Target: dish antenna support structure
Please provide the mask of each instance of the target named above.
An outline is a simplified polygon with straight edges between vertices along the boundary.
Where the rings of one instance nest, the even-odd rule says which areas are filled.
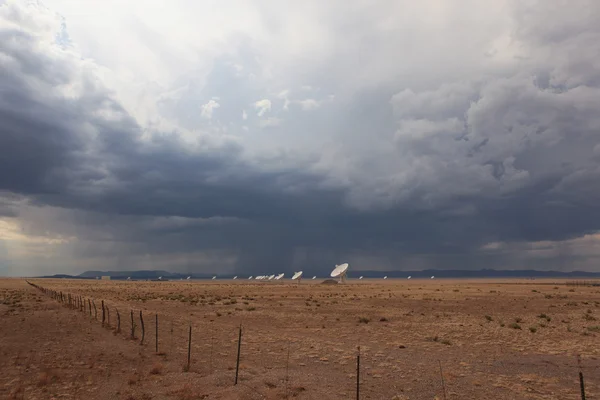
[[[345,283],[346,281],[346,277],[349,266],[349,264],[347,263],[342,263],[344,264],[337,265],[331,273],[330,276],[334,278],[339,278],[339,282],[341,283]]]
[[[302,277],[303,271],[297,271],[299,272],[295,272],[291,279],[297,281],[298,285],[300,282]]]

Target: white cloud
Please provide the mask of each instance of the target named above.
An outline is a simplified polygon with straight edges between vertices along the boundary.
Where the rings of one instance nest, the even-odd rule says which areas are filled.
[[[307,111],[317,109],[321,104],[322,103],[314,99],[305,99],[303,100],[299,100],[298,102],[301,106],[303,110]]]
[[[201,106],[201,116],[206,119],[212,119],[213,114],[214,110],[220,107],[219,103],[213,99],[212,98],[209,102]]]
[[[289,109],[290,100],[289,99],[289,95],[290,91],[286,89],[286,90],[281,91],[277,96],[279,98],[284,100],[283,109],[284,111],[288,111]]]
[[[254,106],[257,111],[257,115],[260,117],[264,115],[267,112],[271,110],[271,101],[267,99],[264,99],[254,102]]]
[[[245,111],[247,110],[243,110],[242,113],[242,118],[243,120],[247,120],[248,116],[247,112]]]
[[[271,127],[275,127],[279,126],[282,122],[283,121],[279,118],[274,117],[271,117],[264,119],[259,122],[260,127],[264,128]]]

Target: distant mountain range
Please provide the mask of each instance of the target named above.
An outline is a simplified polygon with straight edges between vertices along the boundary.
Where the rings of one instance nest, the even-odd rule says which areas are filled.
[[[504,270],[483,269],[479,270],[433,270],[411,271],[366,271],[350,270],[348,274],[349,279],[361,276],[365,278],[381,278],[385,275],[389,278],[405,278],[410,276],[414,279],[435,277],[440,278],[541,278],[600,278],[600,272],[573,271],[569,272],[528,270]],[[41,278],[93,279],[103,276],[109,276],[114,280],[124,280],[129,277],[133,280],[152,280],[162,276],[163,279],[174,280],[185,279],[190,276],[194,279],[210,279],[214,274],[186,274],[157,270],[138,270],[136,271],[87,271],[78,275],[57,274],[50,276],[42,276]],[[221,279],[233,278],[233,274],[217,275]],[[320,278],[326,278],[329,274],[315,274]],[[239,275],[241,280],[249,276]],[[306,273],[311,277],[314,273]]]

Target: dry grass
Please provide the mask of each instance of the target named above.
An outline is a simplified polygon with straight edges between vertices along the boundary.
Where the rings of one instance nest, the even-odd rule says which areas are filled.
[[[210,397],[206,394],[201,394],[199,389],[190,384],[186,384],[182,387],[170,393],[175,396],[175,399],[180,400],[195,400],[204,399]]]
[[[120,309],[122,333],[109,334],[92,317],[61,306],[11,281],[0,280],[0,300],[10,290],[10,305],[0,304],[0,336],[8,345],[0,356],[0,398],[47,398],[56,391],[56,398],[76,398],[93,387],[95,395],[86,395],[86,400],[109,398],[151,398],[196,399],[208,394],[223,399],[281,398],[285,393],[284,380],[288,347],[290,351],[288,395],[292,398],[304,399],[317,398],[345,399],[351,397],[357,344],[361,346],[365,398],[394,398],[402,387],[402,396],[413,399],[440,397],[438,359],[442,362],[451,398],[486,398],[520,400],[535,392],[541,398],[573,398],[573,354],[580,353],[587,368],[600,369],[600,356],[596,344],[600,327],[595,323],[600,305],[600,289],[579,287],[573,292],[559,282],[529,281],[366,281],[337,285],[237,282],[129,282],[70,280],[39,280],[40,285],[105,301],[111,309],[111,325],[116,326],[116,309]],[[160,354],[154,354],[154,319],[146,321],[146,345],[127,341],[130,333],[130,310],[134,311],[137,326],[139,310],[160,315]],[[243,325],[241,354],[240,385],[233,386],[239,324]],[[186,374],[188,327],[192,326],[192,371]],[[588,377],[589,399],[598,393],[598,382]],[[24,381],[22,394],[13,394],[11,382]],[[60,384],[53,384],[51,370],[61,371]],[[48,372],[38,387],[39,370]]]
[[[41,386],[40,387],[49,385],[50,383],[50,375],[46,372],[42,372],[38,374],[37,382],[37,386]]]

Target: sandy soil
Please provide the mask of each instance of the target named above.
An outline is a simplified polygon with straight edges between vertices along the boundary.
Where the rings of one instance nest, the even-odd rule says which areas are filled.
[[[19,279],[0,279],[0,399],[283,399],[355,399],[357,345],[361,350],[361,399],[444,399],[439,366],[443,371],[447,399],[580,399],[577,358],[580,354],[588,399],[600,398],[600,287],[567,286],[564,281],[424,280],[350,281],[345,285],[323,285],[316,282],[289,283],[230,281],[123,282],[80,280],[30,280],[45,287],[92,299],[99,311],[97,316],[67,308]],[[243,329],[239,383],[234,386],[238,331],[240,323]],[[100,300],[104,300],[111,314],[107,328],[101,326]],[[192,329],[191,368],[186,372],[189,325]],[[145,340],[141,346],[140,309],[145,317]],[[131,341],[131,310],[135,315],[136,339]],[[159,352],[155,352],[156,319],[158,315]],[[117,309],[121,318],[121,333],[115,332]]]

